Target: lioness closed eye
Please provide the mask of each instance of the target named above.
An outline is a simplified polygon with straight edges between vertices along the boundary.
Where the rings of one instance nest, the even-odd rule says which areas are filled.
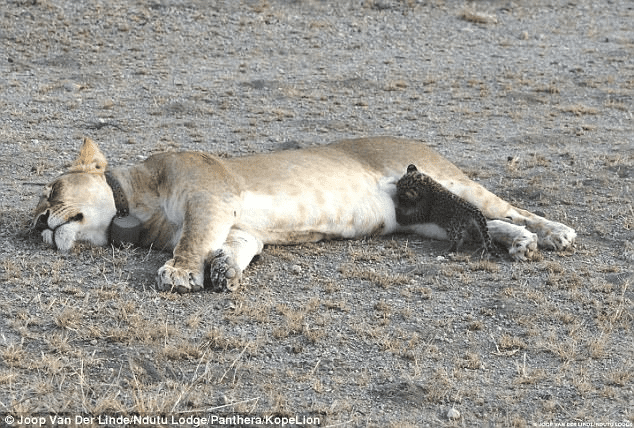
[[[343,141],[325,146],[223,159],[205,153],[191,152],[155,154],[136,166],[108,169],[105,157],[93,141],[85,139],[76,160],[66,173],[47,185],[35,210],[32,224],[41,234],[45,242],[61,251],[68,251],[76,241],[86,241],[96,245],[108,244],[111,221],[119,213],[129,212],[141,222],[138,245],[173,251],[173,257],[158,270],[157,289],[187,292],[203,289],[205,275],[214,289],[237,289],[243,272],[254,256],[261,252],[265,244],[289,244],[333,238],[359,238],[377,233],[412,232],[428,237],[447,239],[445,231],[432,223],[398,224],[396,216],[396,182],[410,164],[414,164],[424,173],[480,210],[487,219],[487,226],[492,239],[505,245],[513,259],[527,260],[538,247],[560,250],[572,245],[576,237],[574,229],[512,206],[469,179],[455,166],[422,143],[389,137],[378,137]]]

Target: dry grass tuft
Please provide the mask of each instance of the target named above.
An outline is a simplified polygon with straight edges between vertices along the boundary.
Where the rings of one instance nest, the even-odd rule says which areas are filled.
[[[362,267],[353,263],[345,263],[340,265],[338,269],[342,276],[342,277],[347,279],[352,278],[359,280],[364,280],[369,281],[384,288],[387,288],[392,286],[406,284],[410,282],[410,278],[406,275],[402,274],[391,274],[384,271],[378,271],[373,267]]]
[[[459,13],[459,18],[464,20],[468,22],[479,24],[497,24],[498,20],[495,15],[482,12],[479,12],[472,10],[465,9]]]
[[[377,0],[360,2],[198,2],[107,2],[108,7],[94,8],[91,2],[3,1],[3,47],[0,114],[7,126],[0,127],[0,242],[0,414],[74,414],[255,415],[320,416],[322,426],[523,426],[543,422],[634,422],[631,409],[632,385],[634,218],[630,194],[634,169],[630,130],[634,81],[631,77],[631,44],[622,29],[631,27],[631,13],[620,1],[582,10],[557,1],[537,10],[532,2],[458,4],[451,2]],[[112,167],[130,163],[157,151],[202,150],[224,157],[320,145],[343,137],[395,134],[421,139],[453,161],[473,179],[515,205],[577,228],[577,246],[565,252],[540,251],[526,264],[504,260],[479,261],[467,252],[439,259],[447,243],[401,235],[288,246],[268,246],[243,275],[243,286],[234,294],[205,292],[188,295],[155,292],[155,272],[171,255],[152,249],[77,246],[66,255],[47,248],[27,224],[42,187],[71,162],[77,144],[85,135],[101,142]],[[562,58],[563,40],[568,58],[584,58],[580,67]]]
[[[576,105],[571,105],[560,107],[560,111],[567,113],[571,113],[577,116],[586,115],[595,115],[599,114],[599,110],[593,107],[589,107],[583,104],[574,104]]]

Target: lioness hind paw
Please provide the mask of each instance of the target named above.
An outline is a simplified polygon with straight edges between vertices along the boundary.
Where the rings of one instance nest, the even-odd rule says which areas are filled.
[[[224,250],[221,249],[214,252],[211,259],[209,269],[209,279],[212,290],[217,291],[233,291],[237,290],[240,284],[241,276],[241,271],[235,262]]]
[[[182,294],[201,290],[203,287],[203,282],[202,275],[194,273],[193,271],[173,266],[173,260],[170,260],[157,271],[157,289],[160,291],[175,291]]]
[[[551,221],[547,221],[545,225],[538,229],[539,246],[557,251],[562,251],[573,246],[577,237],[575,230],[563,224]]]

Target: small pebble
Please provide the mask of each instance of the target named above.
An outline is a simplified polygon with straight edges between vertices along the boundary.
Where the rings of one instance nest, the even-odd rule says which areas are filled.
[[[63,85],[65,90],[69,92],[76,92],[80,90],[81,89],[81,85],[72,82],[68,82]]]
[[[452,408],[448,411],[447,415],[448,419],[453,419],[451,420],[459,419],[460,417],[460,413],[456,409]]]
[[[293,265],[291,268],[291,272],[296,275],[298,275],[300,274],[302,270],[301,266],[297,265]]]

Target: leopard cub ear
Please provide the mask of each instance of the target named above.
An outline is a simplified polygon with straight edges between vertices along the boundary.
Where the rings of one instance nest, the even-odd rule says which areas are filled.
[[[80,172],[102,174],[105,172],[107,165],[107,160],[94,141],[88,138],[85,138],[79,152],[78,156],[69,169],[70,172]]]
[[[416,166],[414,164],[410,164],[407,168],[407,172],[408,174],[413,173],[418,171]]]

